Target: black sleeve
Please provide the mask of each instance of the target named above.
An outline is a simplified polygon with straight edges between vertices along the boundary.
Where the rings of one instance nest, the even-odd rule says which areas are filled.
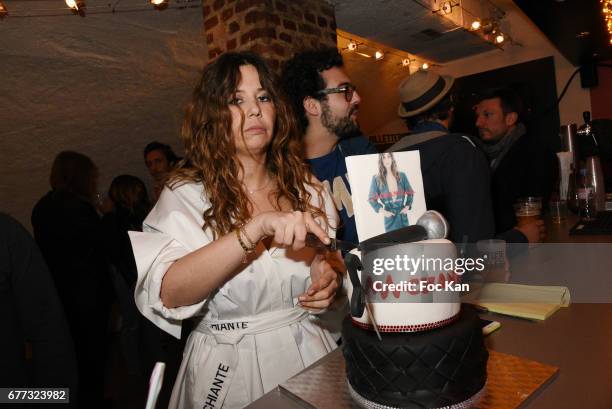
[[[528,240],[526,236],[518,230],[513,228],[504,232],[497,234],[495,238],[503,240],[509,243],[528,243]]]
[[[466,237],[468,243],[474,243],[480,240],[493,238],[495,230],[490,191],[490,173],[488,164],[483,154],[468,141],[462,141],[455,144],[452,148],[452,152],[447,152],[446,159],[441,170],[441,186],[444,193],[446,205],[446,216],[450,225],[450,240],[457,243],[462,243]]]
[[[25,339],[32,347],[31,387],[69,387],[74,391],[77,380],[76,364],[73,344],[63,310],[52,279],[44,261],[33,239],[23,227],[8,216],[0,214],[3,233],[0,240],[6,240],[10,262],[10,278],[18,317]]]
[[[526,181],[527,187],[527,196],[542,197],[542,205],[547,208],[553,191],[558,180],[559,170],[558,160],[554,152],[542,148],[531,155],[531,159],[529,163],[530,174]]]

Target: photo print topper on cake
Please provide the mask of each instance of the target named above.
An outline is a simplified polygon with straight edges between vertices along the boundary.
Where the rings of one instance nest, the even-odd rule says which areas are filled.
[[[372,237],[407,226],[414,225],[419,217],[427,210],[425,200],[420,163],[420,156],[418,151],[386,153],[351,156],[346,158],[348,178],[351,186],[353,206],[358,237],[360,242]]]

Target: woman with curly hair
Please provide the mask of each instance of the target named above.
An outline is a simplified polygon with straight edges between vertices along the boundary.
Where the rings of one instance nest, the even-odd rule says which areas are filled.
[[[379,172],[372,177],[368,201],[376,213],[382,212],[384,216],[384,220],[385,232],[393,231],[400,228],[409,226],[408,213],[411,210],[414,197],[414,193],[405,173],[397,170],[397,164],[392,153],[389,152],[380,154],[378,164]]]
[[[295,124],[275,87],[271,72],[258,56],[248,53],[226,53],[206,67],[187,110],[182,132],[186,150],[184,158],[172,174],[155,207],[145,220],[142,233],[132,232],[131,238],[138,269],[135,301],[142,313],[164,330],[179,337],[182,320],[192,318],[195,328],[188,340],[169,408],[243,407],[334,349],[336,344],[317,316],[332,304],[342,276],[331,267],[329,258],[304,247],[305,237],[309,231],[328,244],[336,222],[333,202],[302,162]]]

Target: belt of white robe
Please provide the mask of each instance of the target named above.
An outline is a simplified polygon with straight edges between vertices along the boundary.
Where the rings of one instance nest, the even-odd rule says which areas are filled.
[[[242,317],[230,320],[201,320],[194,330],[214,337],[218,345],[215,349],[215,359],[207,359],[202,372],[204,375],[202,381],[212,385],[215,379],[220,386],[222,379],[222,387],[215,396],[214,405],[208,405],[206,401],[213,402],[208,396],[210,389],[204,389],[202,400],[203,408],[221,408],[224,401],[239,363],[238,345],[245,335],[255,335],[284,328],[289,331],[289,325],[296,323],[308,317],[309,313],[302,308],[294,307],[295,308],[274,311],[253,316]],[[233,324],[247,325],[247,329],[234,329],[218,330],[213,327],[223,324]],[[296,354],[300,353],[296,345]],[[227,363],[227,365],[220,364],[220,362]],[[288,337],[293,335],[289,332]]]

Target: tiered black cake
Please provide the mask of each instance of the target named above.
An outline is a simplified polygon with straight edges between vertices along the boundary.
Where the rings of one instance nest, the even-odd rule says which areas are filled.
[[[464,305],[453,323],[440,328],[419,332],[397,333],[383,333],[381,342],[373,331],[363,329],[354,324],[350,316],[346,318],[343,324],[343,352],[346,363],[346,371],[351,393],[356,401],[362,406],[372,408],[392,407],[397,408],[468,408],[478,399],[486,381],[486,368],[488,353],[484,345],[481,327],[477,314],[472,306]]]
[[[373,280],[398,283],[404,279],[432,283],[459,282],[460,278],[453,272],[433,272],[419,267],[403,277],[397,269],[385,277],[368,275],[373,259],[393,260],[397,254],[414,259],[456,259],[456,247],[445,238],[418,242],[392,244],[364,250],[361,255],[364,263],[353,254],[346,255],[345,260],[351,281],[346,285],[351,302],[351,315],[343,322],[343,347],[349,391],[354,399],[364,408],[451,409],[470,408],[481,395],[486,383],[488,353],[484,343],[480,322],[474,307],[460,304],[460,293],[455,291],[374,291]],[[383,340],[378,339],[373,326],[375,322]]]

